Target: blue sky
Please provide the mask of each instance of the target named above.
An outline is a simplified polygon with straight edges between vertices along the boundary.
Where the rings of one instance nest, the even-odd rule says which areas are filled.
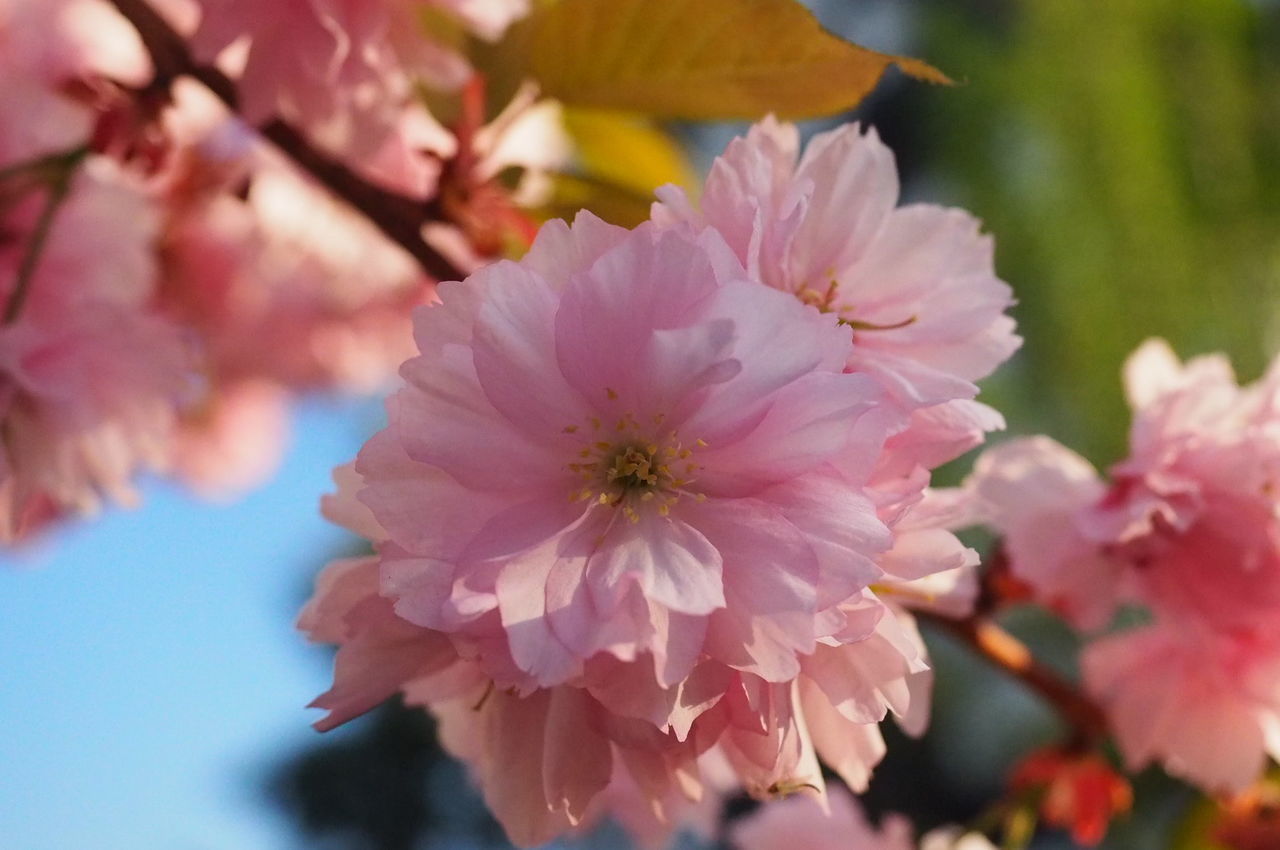
[[[295,632],[291,622],[317,568],[350,538],[319,518],[317,497],[329,488],[329,469],[349,459],[378,424],[379,407],[310,403],[298,409],[293,450],[273,483],[237,504],[223,507],[197,502],[170,484],[145,486],[145,504],[136,511],[115,511],[57,534],[42,549],[20,558],[6,557],[0,572],[0,657],[4,658],[0,706],[0,847],[27,850],[150,850],[253,850],[292,847],[297,836],[259,796],[262,776],[283,755],[315,741],[305,704],[328,686],[329,658]]]

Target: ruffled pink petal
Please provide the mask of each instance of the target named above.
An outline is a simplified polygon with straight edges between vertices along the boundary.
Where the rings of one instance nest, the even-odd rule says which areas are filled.
[[[554,325],[559,299],[542,279],[513,264],[507,264],[501,274],[491,270],[486,297],[475,318],[472,342],[472,352],[477,378],[489,402],[525,435],[542,438],[557,447],[565,445],[564,427],[581,424],[589,413],[583,399],[568,383],[559,370],[545,368],[555,361],[556,343]]]
[[[543,439],[549,435],[520,428],[496,410],[480,386],[469,351],[457,346],[445,349],[430,371],[424,372],[420,380],[401,390],[395,397],[399,409],[395,426],[404,449],[412,459],[435,466],[474,489],[506,491],[552,486],[563,481],[560,493],[570,493],[573,480],[565,467],[563,455],[548,447]]]
[[[563,292],[574,273],[588,269],[602,256],[623,242],[629,233],[626,229],[607,223],[585,209],[576,215],[571,225],[560,219],[554,219],[543,225],[521,264],[541,277],[557,292]]]
[[[721,577],[723,556],[705,536],[700,524],[690,525],[674,514],[666,518],[654,511],[641,511],[633,523],[618,515],[590,564],[588,580],[596,603],[606,613],[615,609],[631,584],[635,583],[646,597],[674,612],[703,615],[726,605]]]
[[[850,721],[835,709],[824,694],[811,682],[801,678],[798,686],[802,708],[815,749],[825,764],[835,771],[849,788],[856,792],[866,791],[873,769],[884,757],[886,748],[878,726],[872,723],[862,724]]]
[[[818,560],[819,574],[816,604],[818,608],[825,608],[847,600],[884,575],[878,559],[892,544],[892,533],[879,519],[871,502],[848,481],[836,475],[812,474],[762,492],[758,498],[777,507],[788,522],[802,534]]]
[[[300,615],[298,626],[314,639],[341,644],[335,664],[334,686],[315,700],[311,706],[326,709],[329,715],[314,725],[324,732],[368,711],[399,691],[407,681],[446,668],[457,659],[456,651],[445,635],[418,628],[395,616],[390,602],[378,596],[377,561],[373,557],[334,562],[318,578],[316,595]]]
[[[652,395],[652,389],[664,389],[672,374],[651,374],[651,343],[653,332],[687,327],[701,321],[707,304],[728,275],[742,274],[725,248],[719,259],[711,252],[715,239],[696,242],[678,233],[642,230],[605,254],[566,286],[556,321],[556,350],[560,371],[586,399],[607,412],[608,402],[620,395],[632,406],[629,411],[643,419],[668,411],[660,409],[668,394]],[[710,349],[714,357],[728,341],[721,333],[710,336],[721,344]]]
[[[774,394],[767,410],[750,431],[725,440],[704,439],[709,445],[697,454],[699,487],[704,492],[722,497],[754,496],[762,489],[803,475],[842,452],[856,435],[853,426],[860,416],[871,410],[879,398],[875,385],[863,376],[815,372],[796,379]]]
[[[774,393],[815,370],[840,372],[848,351],[849,331],[790,298],[764,287],[745,282],[735,282],[722,287],[708,308],[710,318],[732,318],[734,330],[734,354],[740,364],[740,371],[730,379],[712,388],[697,410],[683,426],[688,436],[717,442],[728,441],[741,434],[770,403]]]
[[[705,648],[714,658],[740,670],[751,672],[772,683],[792,680],[800,668],[796,655],[812,652],[815,644],[814,620],[817,597],[818,559],[796,528],[770,506],[747,500],[709,503],[696,507],[695,521],[723,557],[724,608],[712,614]]]
[[[851,266],[863,256],[869,243],[877,237],[898,200],[899,186],[892,151],[880,141],[874,128],[868,128],[865,135],[857,125],[846,126],[816,135],[809,143],[796,171],[796,180],[811,182],[812,193],[804,219],[791,245],[789,270],[792,280],[809,284],[824,283]]]

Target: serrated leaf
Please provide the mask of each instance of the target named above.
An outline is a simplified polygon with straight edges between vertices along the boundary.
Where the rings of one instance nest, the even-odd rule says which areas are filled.
[[[951,82],[941,72],[920,60],[883,54],[852,44],[824,30],[811,12],[794,0],[561,0],[538,9],[527,23],[530,72],[550,95],[572,105],[643,112],[657,117],[696,119],[755,119],[770,111],[791,119],[842,113],[860,102],[874,87],[890,64],[917,78],[937,83]]]

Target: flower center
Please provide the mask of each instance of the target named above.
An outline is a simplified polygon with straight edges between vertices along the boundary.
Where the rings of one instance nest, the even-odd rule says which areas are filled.
[[[616,455],[607,473],[608,480],[626,490],[649,490],[660,489],[664,479],[671,479],[669,468],[659,460],[656,446],[627,447]]]
[[[804,304],[815,307],[822,313],[836,313],[840,324],[849,326],[856,331],[874,331],[895,330],[909,326],[917,320],[915,315],[901,321],[888,324],[877,324],[853,318],[853,307],[840,307],[836,304],[840,282],[832,276],[825,290],[807,286],[799,289],[795,293],[797,298]]]
[[[569,494],[570,501],[586,501],[619,509],[633,523],[640,521],[637,506],[652,503],[660,515],[666,516],[683,495],[689,495],[687,489],[699,467],[692,459],[693,450],[682,445],[675,430],[669,430],[655,438],[654,432],[660,432],[664,416],[660,414],[652,418],[653,428],[642,426],[633,414],[626,414],[609,430],[599,418],[593,417],[588,420],[589,429],[575,460],[566,466],[580,478],[580,485]],[[564,429],[565,433],[576,434],[587,430],[571,424]],[[703,494],[692,494],[700,502]],[[700,439],[695,445],[706,445]]]

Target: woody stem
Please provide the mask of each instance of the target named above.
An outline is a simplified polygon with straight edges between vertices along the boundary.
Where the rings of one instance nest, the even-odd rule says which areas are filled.
[[[1091,749],[1107,737],[1108,726],[1106,716],[1102,709],[1065,679],[1036,660],[1028,647],[986,615],[978,615],[965,619],[953,619],[921,611],[920,618],[958,639],[994,666],[1020,681],[1055,709],[1071,729],[1071,735],[1065,745],[1066,749],[1081,751]]]
[[[297,129],[276,117],[258,128],[259,132],[332,193],[363,214],[389,238],[413,256],[425,272],[438,280],[460,279],[463,275],[454,265],[425,241],[421,230],[426,223],[443,219],[439,209],[432,202],[421,202],[386,190],[367,182],[341,163],[316,148]],[[192,77],[209,89],[231,110],[238,111],[239,99],[235,84],[216,68],[198,63],[182,37],[144,0],[110,0],[113,4],[136,28],[155,66],[155,78],[151,85],[156,90],[167,91],[174,80],[182,76]]]

